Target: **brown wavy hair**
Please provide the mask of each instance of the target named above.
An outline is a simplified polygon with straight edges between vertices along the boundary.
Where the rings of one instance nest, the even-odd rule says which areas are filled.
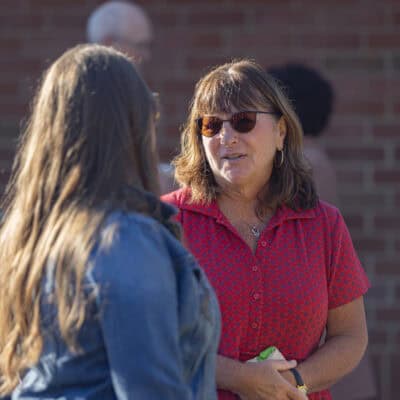
[[[299,120],[286,97],[273,77],[269,75],[254,61],[245,59],[228,63],[215,68],[202,78],[196,85],[187,120],[182,132],[180,154],[174,159],[175,171],[175,177],[181,186],[190,188],[192,202],[202,201],[208,203],[217,197],[220,189],[215,180],[206,158],[196,120],[204,114],[223,113],[230,113],[234,110],[269,110],[276,113],[276,119],[282,118],[286,124],[287,132],[284,144],[284,160],[281,167],[279,158],[274,164],[271,177],[259,194],[259,204],[257,211],[261,213],[267,209],[273,209],[284,204],[293,209],[306,209],[314,207],[317,199],[310,169],[303,156],[302,147],[303,132]],[[275,157],[280,158],[280,154]]]
[[[54,300],[58,313],[58,325],[63,338],[73,351],[79,350],[75,337],[85,319],[85,310],[90,298],[84,294],[83,279],[90,253],[96,239],[96,233],[107,214],[114,209],[133,210],[149,214],[161,220],[160,208],[148,202],[146,191],[159,195],[154,129],[152,121],[155,111],[152,95],[128,58],[115,50],[97,45],[81,45],[66,52],[47,71],[34,101],[31,117],[21,138],[3,206],[4,215],[0,233],[0,395],[8,393],[17,385],[21,372],[38,361],[43,345],[40,306],[42,295],[42,280],[50,263],[54,268]]]

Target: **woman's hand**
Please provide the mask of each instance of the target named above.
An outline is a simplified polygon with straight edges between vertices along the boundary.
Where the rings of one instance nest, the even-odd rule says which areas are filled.
[[[244,363],[219,355],[217,357],[217,385],[219,389],[228,390],[238,395],[243,400],[306,400],[308,397],[301,392],[281,376],[281,372],[289,370],[297,365],[296,361],[274,360],[268,360],[260,362],[248,363]]]
[[[281,376],[280,371],[285,371],[296,366],[296,361],[285,361],[268,360],[260,362],[243,364],[243,366],[246,370],[245,374],[248,378],[246,379],[247,383],[237,394],[239,395],[242,400],[306,400],[308,397],[297,389]]]

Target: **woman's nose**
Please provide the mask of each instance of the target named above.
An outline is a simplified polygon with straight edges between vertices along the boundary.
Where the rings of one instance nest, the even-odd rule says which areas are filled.
[[[238,133],[234,130],[229,122],[230,121],[224,121],[220,131],[220,140],[221,144],[226,145],[230,145],[233,143],[237,142],[237,137]]]

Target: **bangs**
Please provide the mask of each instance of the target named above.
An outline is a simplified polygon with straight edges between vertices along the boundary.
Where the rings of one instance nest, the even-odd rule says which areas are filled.
[[[219,113],[230,113],[234,111],[239,111],[264,109],[270,105],[264,95],[246,78],[237,73],[229,71],[215,71],[218,73],[210,75],[207,80],[200,83],[198,89],[199,93],[195,107],[199,115]]]

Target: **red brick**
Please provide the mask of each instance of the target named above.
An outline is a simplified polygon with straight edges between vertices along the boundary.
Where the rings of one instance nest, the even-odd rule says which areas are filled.
[[[364,137],[366,132],[365,126],[360,122],[348,122],[350,121],[342,122],[338,121],[334,116],[328,128],[324,134],[324,137],[329,143],[331,138],[332,143],[337,143],[338,138],[340,140],[346,139],[346,143],[353,141],[359,144],[360,137]]]
[[[350,194],[352,193],[347,193],[341,196],[341,202],[348,208],[359,208],[361,204],[365,207],[373,207],[378,208],[382,207],[385,203],[385,194],[378,192],[380,193],[358,193]]]
[[[171,137],[178,138],[180,132],[179,131],[179,130],[175,124],[170,124],[166,126],[165,132],[164,132],[167,136],[168,137],[173,138]]]
[[[165,32],[162,37],[162,44],[161,41],[158,45],[167,49],[167,53],[171,51],[171,49],[176,49],[178,43],[180,47],[185,47],[190,45],[190,43],[189,39],[191,35],[187,35],[187,34],[188,33],[183,30],[178,30],[180,31],[175,31]]]
[[[353,239],[354,245],[358,252],[369,253],[381,252],[385,250],[385,240],[382,238],[368,237],[364,237],[358,238],[356,235]]]
[[[188,22],[190,26],[203,26],[207,27],[211,25],[212,26],[224,26],[235,25],[244,23],[245,19],[245,14],[242,8],[243,12],[238,11],[216,10],[211,10],[208,12],[198,12],[188,15]]]
[[[343,169],[337,168],[336,172],[337,176],[338,184],[347,183],[355,185],[360,185],[363,183],[364,179],[364,175],[362,170],[355,170]]]
[[[395,139],[399,137],[400,133],[400,120],[399,122],[387,123],[377,123],[373,125],[373,129],[372,131],[374,136],[379,139]]]
[[[19,8],[23,7],[26,2],[26,0],[2,0],[1,4],[2,6],[2,12],[10,10],[14,10],[15,8]]]
[[[273,7],[265,6],[265,1],[260,0],[261,5],[252,9],[248,14],[248,18],[256,25],[264,26],[266,29],[271,28],[275,29],[276,33],[276,28],[280,28],[283,25],[295,27],[301,31],[303,27],[308,28],[313,27],[317,24],[316,15],[312,13],[304,12],[299,12],[298,10],[287,7],[283,2]]]
[[[394,55],[393,58],[393,65],[394,69],[399,70],[400,70],[400,56]]]
[[[20,57],[20,53],[22,45],[22,41],[20,38],[12,37],[6,38],[1,36],[0,41],[0,48],[4,54],[13,53],[18,54]]]
[[[343,115],[357,115],[372,116],[376,116],[384,114],[385,108],[385,104],[379,99],[370,98],[358,99],[354,99],[351,98],[347,99],[339,99],[335,106],[335,111],[340,113]]]
[[[341,56],[340,54],[333,56],[327,56],[324,65],[325,63],[326,68],[333,71],[357,71],[356,74],[362,74],[372,72],[378,72],[383,70],[384,66],[384,61],[383,57],[373,56]]]
[[[223,40],[222,41],[222,36],[220,34],[212,33],[206,33],[202,34],[199,34],[195,36],[191,39],[191,45],[196,49],[200,47],[211,48],[215,47],[219,47],[222,46]]]
[[[229,59],[221,55],[218,56],[217,54],[207,57],[193,54],[187,57],[186,67],[193,72],[204,74],[208,72],[212,67],[222,64],[230,60]]]
[[[395,199],[394,202],[396,207],[400,208],[400,193],[396,193],[395,195]]]
[[[400,319],[400,308],[396,307],[391,308],[387,307],[377,308],[377,320],[381,322],[398,322]]]
[[[336,1],[326,1],[318,4],[323,4],[321,17],[319,18],[319,22],[323,27],[333,29],[351,29],[353,26],[355,31],[361,27],[381,27],[385,22],[385,15],[384,8],[378,3],[369,2],[368,6],[364,7],[361,3],[351,5],[346,0],[342,0],[342,5]]]
[[[377,184],[395,184],[400,183],[400,170],[394,169],[380,169],[375,171],[374,175],[374,179]]]
[[[369,93],[369,95],[373,92],[375,96],[380,97],[387,96],[391,91],[394,86],[395,80],[393,79],[388,79],[380,77],[373,77],[375,78],[370,78],[368,84],[365,85],[366,89]],[[368,95],[367,92],[366,95]]]
[[[18,76],[24,75],[30,72],[35,71],[41,71],[43,67],[42,61],[37,59],[36,60],[28,59],[30,60],[24,59],[20,59],[20,63],[13,60],[8,60],[0,59],[0,67],[3,76],[7,76],[7,77],[11,76],[15,77],[14,81],[18,81],[18,79],[15,79]]]
[[[1,98],[5,98],[8,101],[10,97],[17,94],[18,86],[19,85],[15,82],[10,82],[0,81],[0,105],[2,102]]]
[[[362,98],[370,95],[370,89],[373,81],[370,76],[364,75],[355,76],[347,72],[343,72],[332,76],[331,81],[334,86],[336,90],[336,99],[357,98]],[[380,82],[380,87],[387,87],[381,84],[382,79]],[[382,90],[380,90],[378,94],[382,94]],[[375,91],[378,88],[374,88]]]
[[[400,147],[399,145],[397,146],[396,147],[394,151],[395,158],[398,162],[400,159]]]
[[[170,26],[172,27],[177,25],[179,16],[177,11],[173,11],[169,8],[170,9],[160,9],[158,8],[155,10],[148,9],[150,17],[152,20],[156,20],[159,25],[164,26]],[[160,37],[159,40],[162,41],[162,37]]]
[[[307,34],[293,35],[293,43],[295,46],[310,47],[317,49],[334,49],[338,50],[343,49],[356,49],[360,47],[361,43],[361,38],[359,34],[355,33],[340,33],[336,32],[326,33],[314,33]]]
[[[369,35],[368,39],[368,43],[369,47],[374,48],[389,48],[391,49],[400,47],[400,35],[397,33],[390,34],[386,33],[376,33],[378,34],[373,34]]]
[[[379,229],[398,229],[400,232],[400,215],[379,215],[381,216],[376,216],[374,219],[374,225]]]
[[[400,111],[400,99],[399,101],[395,101],[393,105],[393,108],[394,114],[398,114]]]
[[[379,260],[376,264],[375,269],[376,267],[376,272],[380,274],[384,274],[385,276],[389,275],[393,276],[394,275],[400,276],[400,262],[397,258],[397,260],[393,260],[389,259],[390,260]]]
[[[391,395],[390,399],[394,399],[398,398],[399,394],[399,387],[398,387],[400,380],[400,354],[393,354],[392,352],[391,359]],[[400,314],[399,317],[400,319]]]
[[[86,14],[86,7],[83,7],[82,0],[68,0],[67,3],[63,1],[43,0],[35,1],[35,12],[43,12],[45,13],[50,12],[65,13],[69,13],[73,12],[77,14],[77,15]]]
[[[56,14],[51,16],[48,20],[49,30],[53,27],[57,30],[63,29],[70,30],[72,35],[78,30],[82,32],[82,37],[84,37],[86,24],[86,16],[80,15],[61,13],[63,14]]]
[[[382,161],[384,158],[384,150],[381,148],[370,147],[366,148],[365,147],[353,148],[343,147],[341,148],[329,148],[328,151],[329,156],[338,161],[344,161],[348,160],[355,161],[367,161],[365,160],[374,161]]]
[[[387,332],[383,329],[369,329],[369,342],[371,346],[371,344],[378,345],[382,345],[387,343],[388,337]]]
[[[392,13],[391,14],[393,22],[394,25],[396,26],[400,26],[400,11],[396,11]]]
[[[385,283],[381,283],[381,281],[379,282],[374,282],[368,291],[366,295],[366,300],[367,298],[368,302],[375,303],[386,301],[386,298],[388,291],[387,285]]]
[[[350,230],[356,230],[354,229],[361,230],[362,230],[364,226],[364,219],[362,215],[358,214],[359,215],[355,214],[354,215],[345,213],[347,214],[344,216],[346,223]]]
[[[1,112],[5,115],[9,116],[10,117],[16,117],[20,118],[26,113],[27,109],[26,110],[26,105],[15,103],[10,103],[1,104]]]
[[[192,94],[193,90],[194,90],[194,86],[192,82],[185,81],[183,80],[171,79],[164,83],[163,87],[163,91],[170,93],[182,92],[186,94]]]
[[[43,25],[45,21],[44,15],[28,13],[30,14],[21,14],[9,15],[2,13],[0,16],[0,25],[2,29],[6,28],[10,28],[14,32],[18,31],[18,30],[22,32],[28,30],[34,30]]]
[[[260,41],[260,32],[244,32],[238,31],[232,33],[231,41],[234,45],[235,48],[251,48],[258,49]],[[270,51],[271,48],[279,48],[283,46],[293,46],[293,35],[283,33],[277,38],[274,34],[268,35],[267,33],[263,39],[263,45]]]
[[[177,6],[188,5],[188,1],[186,0],[168,0],[168,5],[171,6]],[[202,0],[202,4],[209,4],[214,6],[216,5],[215,0]],[[143,6],[147,6],[146,5],[148,2],[148,0],[142,0],[141,2]],[[199,5],[195,4],[197,5],[191,8],[193,8],[197,9],[197,6]]]

